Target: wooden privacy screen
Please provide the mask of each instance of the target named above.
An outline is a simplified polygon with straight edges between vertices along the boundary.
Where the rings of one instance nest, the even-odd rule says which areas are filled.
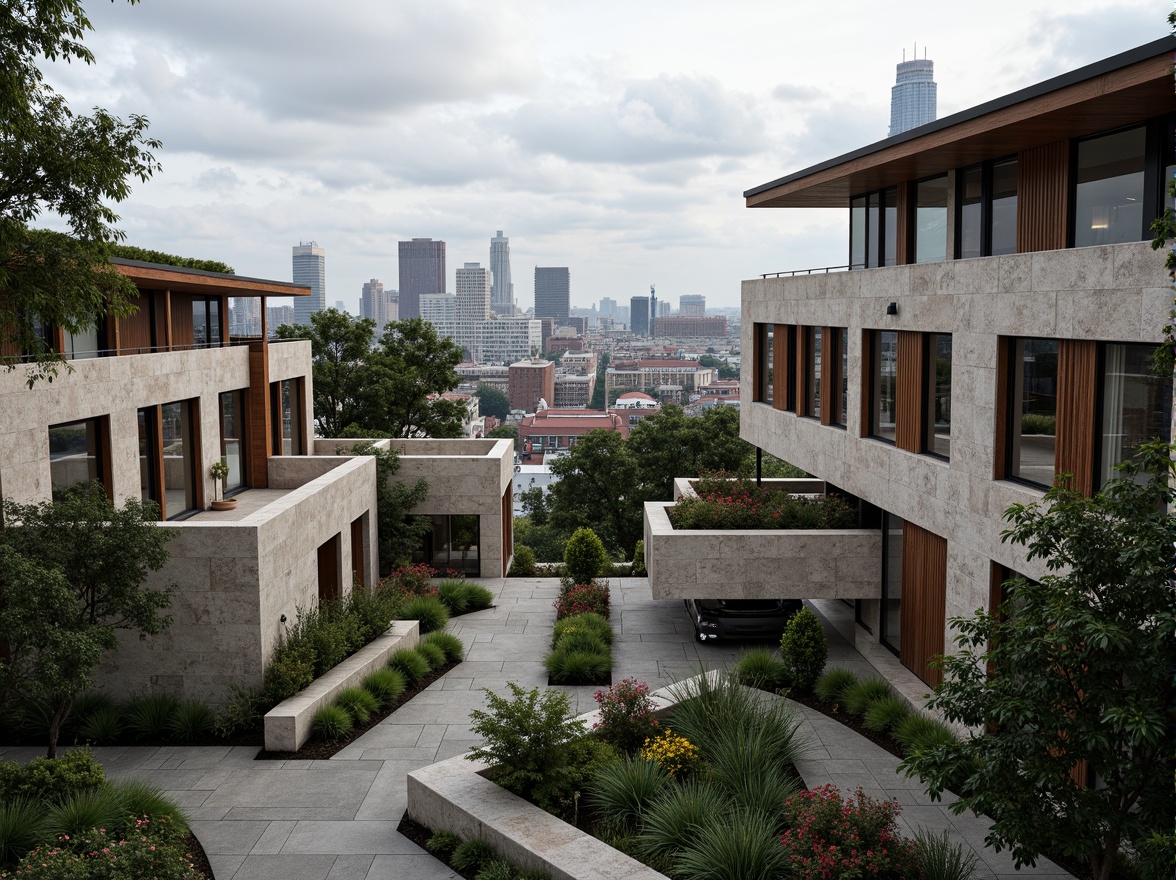
[[[254,488],[268,488],[268,458],[272,453],[272,432],[268,359],[268,344],[265,338],[248,342],[250,383],[246,398],[247,417],[246,422],[247,457],[246,473],[249,477],[250,486]]]
[[[1093,491],[1094,473],[1095,413],[1097,378],[1097,342],[1090,340],[1058,340],[1058,364],[1056,426],[1056,473],[1073,473],[1073,488],[1089,497]]]
[[[152,333],[153,327],[151,293],[141,295],[132,302],[139,309],[130,316],[114,319],[117,329],[118,353],[145,353],[152,350]]]
[[[1059,141],[1022,151],[1018,156],[1017,177],[1017,253],[1062,249],[1067,246],[1069,179],[1069,145],[1067,141]]]
[[[899,331],[897,341],[897,363],[895,444],[898,448],[917,453],[923,452],[924,429],[923,420],[925,390],[924,371],[925,348],[923,334],[915,331]]]
[[[927,665],[931,658],[944,652],[947,544],[946,540],[909,522],[903,523],[902,587],[900,614],[900,661],[930,686],[934,687],[942,681],[942,671]]]

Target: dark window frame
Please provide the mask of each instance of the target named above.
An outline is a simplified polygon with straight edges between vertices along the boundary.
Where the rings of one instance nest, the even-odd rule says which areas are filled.
[[[1008,162],[1018,163],[1017,153],[957,169],[956,177],[954,217],[955,224],[953,251],[955,259],[967,259],[992,256],[993,190],[993,169]],[[981,173],[980,218],[980,229],[981,235],[980,254],[975,257],[963,257],[963,238],[964,226],[963,222],[965,174],[977,170]],[[1017,194],[1018,200],[1020,196],[1019,190]]]
[[[948,204],[944,206],[945,226],[952,216],[953,208],[951,204],[954,195],[949,175],[944,172],[909,181],[908,185],[907,216],[907,250],[905,263],[912,265],[917,264],[918,244],[918,194],[920,185],[932,181],[942,179]],[[927,260],[922,263],[927,264],[948,261],[953,253],[952,246],[948,233],[950,229],[944,228],[944,256],[942,260]]]
[[[923,381],[924,387],[921,418],[922,424],[922,444],[921,454],[943,461],[950,461],[950,417],[948,422],[949,434],[949,453],[945,455],[935,450],[935,424],[934,411],[937,382],[937,351],[936,338],[941,337],[953,338],[952,333],[924,332],[923,337],[923,366],[924,370]],[[948,389],[949,407],[952,394],[950,379]],[[952,341],[954,354],[954,338]]]
[[[868,380],[867,384],[869,397],[867,402],[868,416],[867,423],[864,427],[864,436],[891,446],[897,446],[897,390],[898,368],[898,332],[874,328],[867,328],[870,338],[869,362],[865,367],[868,371]],[[882,360],[882,337],[883,333],[893,333],[895,337],[895,373],[894,378],[896,395],[895,412],[895,438],[889,438],[876,431],[880,425],[880,387]]]
[[[878,268],[899,265],[899,256],[897,246],[899,218],[899,186],[894,186],[878,190],[873,190],[852,195],[850,199],[850,237],[847,263],[849,270]],[[855,201],[864,200],[865,219],[863,225],[865,262],[860,264],[853,263],[853,226],[852,215]],[[887,252],[888,236],[893,231],[894,256],[892,262],[887,262]],[[894,214],[894,229],[890,230],[886,221],[887,212],[892,206]],[[876,230],[870,218],[872,210],[876,210],[878,219]],[[887,197],[891,193],[894,198],[894,206],[887,205]],[[876,209],[871,203],[876,197],[877,201]]]

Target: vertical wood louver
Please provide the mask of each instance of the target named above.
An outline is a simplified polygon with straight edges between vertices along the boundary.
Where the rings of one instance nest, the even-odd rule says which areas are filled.
[[[899,331],[897,341],[897,372],[895,444],[898,448],[918,453],[923,451],[923,422],[925,383],[923,379],[925,350],[922,333],[914,331]]]
[[[1017,253],[1062,249],[1067,246],[1069,187],[1069,145],[1067,141],[1059,141],[1022,151],[1018,156]]]
[[[1096,389],[1098,385],[1097,366],[1098,343],[1092,340],[1060,340],[1058,346],[1058,385],[1056,453],[1056,473],[1073,473],[1073,488],[1087,496],[1093,493]]]
[[[929,666],[930,658],[944,653],[946,598],[947,541],[942,538],[908,521],[903,524],[902,589],[900,612],[901,624],[900,661],[932,688],[942,682],[942,671]]]

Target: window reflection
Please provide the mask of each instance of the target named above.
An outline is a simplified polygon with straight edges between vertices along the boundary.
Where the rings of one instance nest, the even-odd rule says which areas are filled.
[[[1010,355],[1012,359],[1010,374],[1008,475],[1046,488],[1051,485],[1055,475],[1056,429],[1056,415],[1058,388],[1058,342],[1054,339],[1019,338],[1010,341]]]

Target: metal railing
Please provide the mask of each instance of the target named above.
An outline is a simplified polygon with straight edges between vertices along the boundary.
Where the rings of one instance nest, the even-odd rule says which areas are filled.
[[[863,268],[863,266],[840,265],[840,266],[823,267],[779,272],[773,273],[765,273],[761,275],[762,279],[818,274],[827,274],[831,272],[846,271],[853,269]]]

